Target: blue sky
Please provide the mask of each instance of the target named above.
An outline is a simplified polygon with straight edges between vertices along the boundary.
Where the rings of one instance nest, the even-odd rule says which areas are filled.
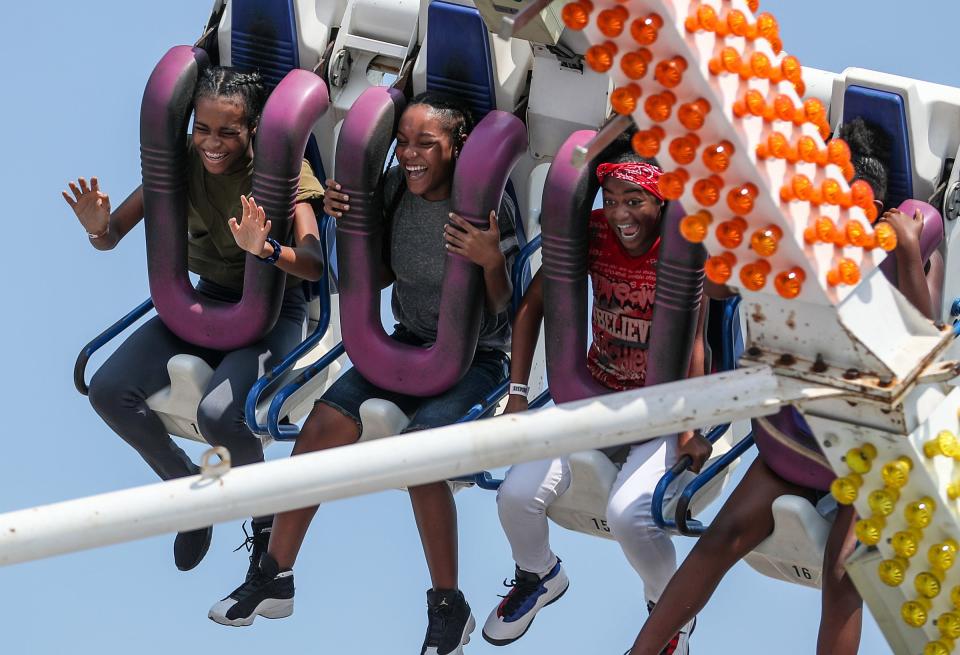
[[[5,3],[0,27],[5,91],[0,106],[2,177],[10,185],[4,203],[5,251],[0,260],[0,303],[6,317],[0,328],[6,359],[4,454],[0,459],[0,512],[153,482],[153,475],[136,455],[101,423],[71,383],[73,358],[86,341],[147,295],[142,229],[135,230],[114,253],[95,252],[58,194],[70,177],[98,175],[116,205],[139,183],[138,122],[140,96],[149,71],[170,45],[192,42],[203,28],[210,3],[198,0],[167,0],[153,3],[52,1],[39,12],[37,3]],[[287,652],[416,653],[425,629],[424,594],[428,580],[407,497],[398,491],[323,506],[308,538],[297,568],[297,608],[293,617],[240,629],[220,627],[206,619],[207,608],[241,581],[246,565],[245,552],[231,552],[243,539],[238,523],[218,525],[208,558],[192,573],[178,573],[172,563],[172,535],[0,569],[0,632],[5,653],[95,652],[106,655],[135,652],[145,655],[217,650],[230,653]],[[949,60],[960,8],[954,0],[929,0],[913,5],[892,1],[760,0],[781,22],[784,45],[807,65],[836,71],[855,65],[960,86],[960,72]],[[528,635],[505,653],[622,653],[645,618],[639,581],[614,544],[553,528],[554,546],[567,565],[573,585],[564,600],[545,612]],[[767,580],[741,564],[726,580],[701,617],[693,645],[695,653],[752,653],[813,654],[820,606],[817,592]],[[472,489],[459,495],[462,585],[481,623],[513,568],[490,493]],[[876,655],[890,652],[868,619],[861,652]],[[468,653],[493,653],[477,632]],[[286,457],[289,446],[272,446],[268,457]],[[677,541],[682,554],[691,542]]]

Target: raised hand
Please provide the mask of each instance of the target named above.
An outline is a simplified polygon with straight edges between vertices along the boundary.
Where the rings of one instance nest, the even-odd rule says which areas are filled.
[[[891,209],[884,213],[882,219],[893,227],[897,237],[897,243],[906,246],[918,246],[923,228],[923,215],[921,210],[917,209],[912,217],[896,209]]]
[[[491,211],[489,215],[489,225],[488,229],[483,230],[476,227],[466,220],[454,213],[449,214],[451,222],[444,227],[446,244],[446,248],[452,252],[465,256],[472,262],[485,268],[502,265],[503,256],[500,250],[500,234],[495,212]]]
[[[349,210],[349,195],[340,192],[341,187],[336,181],[331,178],[326,180],[326,184],[323,202],[324,212],[328,215],[337,218],[342,217],[343,213]]]
[[[111,209],[109,196],[100,190],[98,178],[92,176],[89,187],[85,178],[81,177],[76,182],[70,181],[68,185],[72,195],[66,191],[62,191],[62,196],[74,212],[89,236],[95,238],[105,235],[109,229]]]
[[[272,225],[271,221],[266,219],[262,206],[257,205],[252,195],[248,197],[241,195],[242,215],[239,222],[235,217],[231,217],[228,222],[236,242],[241,249],[258,257],[265,257],[271,255],[274,247],[266,245],[266,240],[269,235]]]

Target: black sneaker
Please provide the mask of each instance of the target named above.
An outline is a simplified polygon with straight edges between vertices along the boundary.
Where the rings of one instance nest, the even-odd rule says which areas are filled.
[[[251,522],[252,534],[247,532],[246,521],[241,525],[246,539],[234,551],[238,551],[242,548],[246,548],[249,553],[249,564],[245,580],[249,581],[257,572],[261,556],[267,551],[272,530],[273,516],[262,519],[253,518]]]
[[[475,628],[475,620],[463,595],[459,590],[427,590],[428,628],[420,655],[463,655],[462,646],[470,642],[470,634]]]
[[[289,569],[281,571],[275,559],[267,553],[263,553],[253,576],[247,580],[227,597],[215,604],[208,613],[208,617],[219,624],[233,626],[247,626],[252,624],[257,615],[272,619],[286,618],[293,613],[294,584],[293,572]]]
[[[194,568],[202,561],[210,546],[212,535],[212,526],[196,530],[178,533],[175,539],[174,549],[175,564],[180,571],[188,571]]]

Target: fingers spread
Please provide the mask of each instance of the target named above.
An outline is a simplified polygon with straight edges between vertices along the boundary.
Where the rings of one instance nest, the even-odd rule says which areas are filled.
[[[76,203],[76,201],[65,191],[61,191],[62,195],[68,204],[71,208],[75,207]]]
[[[235,217],[231,217],[228,221],[228,223],[233,233],[236,234],[240,231],[240,225]]]
[[[75,199],[78,201],[80,200],[82,193],[76,183],[72,182],[68,183],[70,189],[74,195]]]
[[[94,177],[91,178],[91,190],[95,191],[99,191],[99,183],[98,178],[94,176]]]
[[[80,177],[78,180],[81,191],[85,193],[89,191],[89,188],[85,179],[86,178]]]

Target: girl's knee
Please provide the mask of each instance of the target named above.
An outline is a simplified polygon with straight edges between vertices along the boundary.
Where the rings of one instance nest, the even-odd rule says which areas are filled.
[[[508,475],[499,488],[497,494],[497,507],[500,515],[517,515],[544,514],[547,508],[547,503],[543,498],[538,496],[539,487],[528,484],[516,477],[512,477]]]
[[[317,451],[332,447],[354,443],[359,439],[361,430],[360,425],[354,420],[333,407],[324,403],[317,403],[305,422],[297,438],[294,450],[294,454]]]
[[[123,399],[128,394],[128,390],[124,385],[121,379],[104,374],[102,370],[96,372],[89,385],[88,398],[91,405],[98,415],[106,419],[116,415],[124,409]]]

